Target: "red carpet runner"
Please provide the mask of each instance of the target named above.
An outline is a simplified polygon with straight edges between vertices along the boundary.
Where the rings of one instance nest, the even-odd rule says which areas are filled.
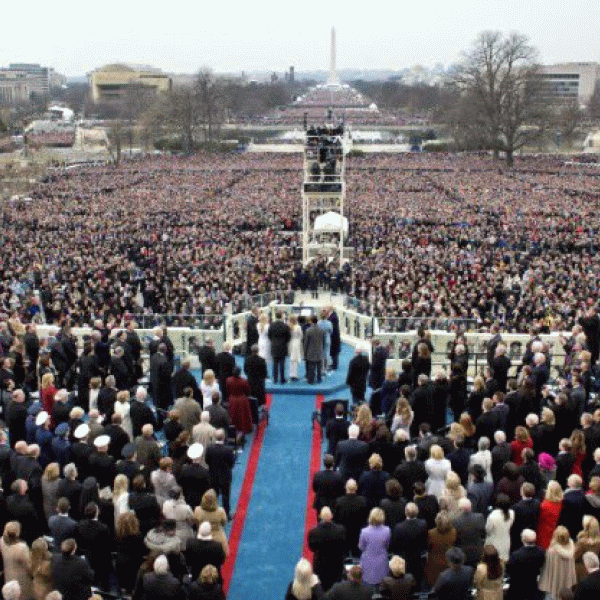
[[[314,499],[315,495],[312,488],[312,481],[315,473],[319,471],[321,466],[321,457],[322,435],[321,428],[317,422],[313,422],[313,431],[310,463],[307,498],[304,539],[303,556],[312,562],[312,553],[308,546],[307,537],[308,533],[317,523],[317,514],[313,507]],[[324,398],[322,394],[316,395],[315,408],[320,411]]]
[[[243,530],[259,460],[266,426],[264,422],[261,422],[256,431],[253,438],[245,474],[236,508],[228,541],[229,545],[229,553],[222,568],[223,586],[226,594],[227,593],[233,574],[238,550]],[[267,393],[266,406],[270,409],[272,401],[272,395]]]

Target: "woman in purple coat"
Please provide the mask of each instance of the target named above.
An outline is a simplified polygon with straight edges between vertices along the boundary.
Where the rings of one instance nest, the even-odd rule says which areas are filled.
[[[379,585],[383,579],[388,573],[388,548],[391,534],[390,528],[384,525],[385,519],[383,510],[379,508],[373,508],[369,515],[368,526],[362,529],[359,538],[359,548],[361,551],[360,561],[363,572],[363,582],[373,585]]]

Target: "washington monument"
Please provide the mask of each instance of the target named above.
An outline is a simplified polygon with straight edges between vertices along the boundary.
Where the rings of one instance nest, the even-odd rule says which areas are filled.
[[[336,68],[336,36],[335,27],[332,27],[331,32],[330,64],[329,74],[327,83],[330,85],[339,85],[340,83]]]

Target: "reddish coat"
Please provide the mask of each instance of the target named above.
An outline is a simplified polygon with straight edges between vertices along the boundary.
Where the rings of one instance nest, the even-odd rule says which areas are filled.
[[[537,530],[537,545],[547,550],[550,544],[555,529],[558,523],[562,506],[562,501],[558,503],[545,500],[543,500],[541,504]]]
[[[249,384],[245,379],[231,376],[226,381],[226,387],[228,399],[228,410],[231,422],[235,426],[236,430],[246,433],[251,433],[253,429],[251,412],[248,397],[251,391]]]
[[[53,415],[54,402],[54,398],[57,391],[56,386],[52,385],[48,387],[40,390],[40,401],[42,408],[42,410],[46,411],[49,415]]]
[[[522,466],[523,463],[522,454],[523,449],[528,448],[533,448],[533,442],[530,437],[526,442],[522,442],[518,440],[514,440],[510,443],[511,451],[511,461],[518,466]]]

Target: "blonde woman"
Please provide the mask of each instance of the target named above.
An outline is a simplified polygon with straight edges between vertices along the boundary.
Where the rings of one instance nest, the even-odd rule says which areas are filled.
[[[460,500],[466,497],[466,492],[464,488],[461,484],[460,477],[453,471],[447,472],[445,483],[445,488],[442,494],[442,499],[446,499],[446,504],[449,516],[453,519],[459,516],[461,512],[458,505]]]
[[[258,354],[266,361],[268,365],[272,364],[272,360],[270,346],[270,341],[268,336],[269,326],[268,318],[266,314],[261,314],[257,328],[259,336],[258,343]]]
[[[302,345],[303,334],[302,329],[298,323],[296,316],[292,315],[289,320],[289,324],[291,331],[291,339],[289,344],[290,369],[289,374],[292,381],[298,381],[298,367],[303,358],[303,343]]]
[[[400,429],[404,431],[409,435],[409,431],[414,417],[414,413],[407,398],[401,396],[396,404],[396,410],[392,421],[391,432],[393,435]]]
[[[42,410],[46,411],[49,415],[53,415],[54,399],[57,389],[55,386],[55,379],[53,373],[47,372],[41,376],[40,391],[40,402],[42,406]]]
[[[112,500],[114,507],[114,512],[115,528],[121,515],[129,511],[129,507],[128,502],[129,498],[129,494],[128,490],[129,486],[129,480],[127,476],[123,474],[118,474],[114,479],[112,496]]]
[[[293,581],[289,585],[286,593],[285,600],[319,600],[323,595],[323,591],[319,579],[314,573],[310,562],[306,558],[301,558],[295,568]]]
[[[370,442],[374,436],[374,422],[371,410],[367,404],[363,403],[358,408],[354,421],[359,427],[359,440]]]
[[[221,395],[221,392],[213,370],[208,368],[204,373],[200,386],[203,399],[203,408],[206,410],[213,403],[212,399],[215,392]]]
[[[430,458],[425,461],[425,468],[429,478],[425,482],[427,494],[435,495],[438,500],[442,497],[445,487],[446,476],[451,470],[451,465],[449,460],[445,458],[443,449],[438,444],[433,444],[430,449]]]
[[[539,589],[548,594],[552,600],[558,600],[561,592],[564,588],[571,589],[577,582],[575,567],[574,552],[575,546],[572,540],[570,539],[568,530],[563,526],[558,526],[555,530],[549,547],[546,553],[546,557],[539,581]]]
[[[4,581],[9,581],[16,580],[19,584],[21,588],[21,598],[24,600],[30,600],[33,596],[33,584],[31,558],[31,553],[26,543],[20,539],[21,531],[21,524],[17,521],[10,521],[5,525],[3,535],[0,541],[0,550],[2,557],[4,568]]]
[[[363,528],[360,533],[358,546],[361,552],[360,562],[363,572],[363,581],[368,584],[373,585],[379,585],[388,573],[388,549],[391,537],[391,532],[389,527],[385,525],[385,514],[381,508],[373,508],[369,514],[368,523],[367,527]]]
[[[211,525],[211,531],[213,540],[220,542],[226,555],[228,554],[228,544],[226,535],[224,530],[224,526],[227,522],[227,517],[223,508],[218,505],[216,493],[214,489],[209,489],[203,494],[200,506],[196,507],[194,511],[194,517],[199,524],[207,520]]]
[[[43,508],[46,519],[47,520],[57,512],[58,493],[60,470],[59,464],[54,462],[47,465],[41,479],[41,484],[43,500]]]
[[[33,580],[33,592],[35,600],[45,600],[46,596],[53,590],[53,581],[51,559],[48,543],[44,537],[39,537],[32,543],[31,550],[31,561]]]
[[[545,497],[540,506],[537,531],[537,543],[542,549],[547,549],[551,541],[554,530],[558,522],[562,508],[563,498],[563,492],[560,485],[557,481],[553,480],[548,483],[546,491]]]
[[[583,556],[586,552],[590,551],[597,555],[600,553],[600,530],[599,523],[596,517],[589,515],[584,515],[582,522],[583,528],[578,534],[574,553],[576,573],[578,582],[585,578],[588,574],[583,562]]]
[[[114,413],[120,414],[122,420],[121,425],[122,427],[128,435],[131,441],[133,437],[132,423],[130,415],[130,396],[129,391],[125,390],[117,392],[114,408]]]

